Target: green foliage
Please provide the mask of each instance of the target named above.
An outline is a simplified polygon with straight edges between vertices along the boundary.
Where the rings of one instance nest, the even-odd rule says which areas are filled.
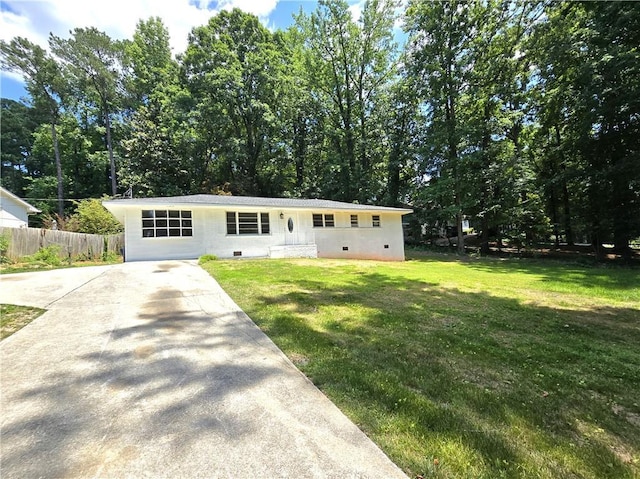
[[[629,242],[640,235],[640,50],[640,10],[634,2],[525,2],[516,0],[420,1],[374,0],[362,3],[359,19],[345,0],[320,0],[312,13],[298,15],[289,30],[270,32],[256,16],[238,10],[222,11],[191,32],[185,54],[173,58],[168,30],[159,17],[139,21],[131,39],[117,41],[93,27],[72,29],[68,38],[51,37],[49,51],[21,37],[0,43],[2,66],[25,76],[30,105],[2,100],[1,183],[48,214],[69,215],[74,207],[66,198],[93,198],[130,188],[135,197],[166,196],[224,191],[241,195],[315,197],[394,206],[410,204],[427,230],[458,229],[460,252],[463,248],[461,221],[468,218],[486,252],[491,241],[510,238],[526,245],[549,236],[571,245],[577,242],[614,243],[618,253],[630,257]],[[408,39],[402,51],[397,47],[394,23],[402,19]]]
[[[67,230],[83,233],[99,234],[106,235],[119,233],[123,231],[123,227],[118,221],[102,204],[101,200],[97,199],[87,199],[76,203],[76,212],[71,216],[67,222]]]
[[[564,477],[632,479],[640,474],[640,425],[637,420],[640,354],[637,321],[640,304],[640,272],[629,268],[602,268],[534,261],[452,260],[444,256],[426,255],[401,263],[323,260],[219,261],[204,266],[231,296],[307,376],[384,450],[410,477],[555,479]]]
[[[118,254],[114,252],[106,251],[106,248],[103,253],[101,258],[104,263],[116,263],[121,261],[122,257]]]
[[[365,2],[360,18],[355,22],[345,0],[321,0],[315,12],[297,17],[295,21],[304,41],[304,75],[313,95],[319,102],[319,109],[311,112],[310,126],[317,128],[321,147],[314,153],[315,171],[309,171],[315,188],[309,190],[324,197],[351,202],[356,200],[362,203],[383,201],[385,177],[390,153],[388,148],[389,140],[385,123],[390,122],[394,109],[389,106],[389,91],[396,77],[397,46],[393,38],[396,2],[385,0]],[[303,133],[313,133],[304,128]]]
[[[118,109],[120,101],[119,87],[121,82],[120,76],[123,44],[110,38],[106,33],[100,31],[94,27],[87,28],[76,28],[71,31],[71,38],[65,39],[52,35],[49,40],[50,48],[61,61],[70,79],[82,94],[82,101],[96,109],[105,129],[105,141],[109,157],[110,171],[111,195],[117,195],[117,187],[116,168],[112,136],[112,117]]]
[[[9,235],[5,233],[0,235],[0,263],[4,263],[8,261],[7,254],[8,250],[10,246],[10,243],[11,239]]]
[[[207,263],[207,262],[216,261],[218,260],[218,257],[216,255],[210,254],[206,254],[202,256],[199,259],[198,263],[201,265]]]
[[[187,81],[186,85],[194,103],[193,117],[197,122],[197,137],[201,142],[199,147],[204,169],[195,172],[201,183],[208,190],[229,181],[233,194],[277,196],[285,179],[281,175],[287,172],[285,151],[282,147],[281,133],[285,127],[283,117],[280,113],[281,100],[286,96],[285,86],[286,60],[272,33],[253,15],[235,9],[230,12],[222,11],[210,19],[207,25],[194,29],[189,38],[189,43],[183,59],[183,66]]]
[[[51,131],[52,139],[52,151],[55,161],[57,186],[58,214],[63,215],[64,210],[63,197],[63,181],[61,159],[56,132],[56,125],[59,119],[63,106],[64,100],[69,91],[69,84],[62,72],[58,60],[41,47],[22,37],[16,37],[9,43],[0,40],[0,52],[2,60],[2,65],[15,72],[22,74],[26,79],[27,89],[31,96],[34,105],[42,110],[47,119],[47,124]]]
[[[29,171],[28,160],[33,142],[33,132],[43,120],[37,109],[28,106],[16,101],[3,98],[0,101],[2,124],[0,131],[0,156],[1,160],[0,181],[3,187],[20,197],[24,197],[25,189],[28,179],[23,172]]]
[[[61,248],[58,244],[53,244],[48,246],[40,248],[35,254],[22,258],[25,262],[35,264],[40,264],[50,266],[59,266],[62,264],[62,260],[60,257]]]

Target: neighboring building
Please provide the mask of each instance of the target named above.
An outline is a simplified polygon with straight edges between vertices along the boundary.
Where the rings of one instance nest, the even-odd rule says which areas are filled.
[[[28,227],[28,215],[38,213],[41,211],[36,208],[4,188],[0,186],[0,227],[12,227],[17,228]]]
[[[125,257],[126,261],[169,259],[193,259],[208,253],[223,258],[238,256],[247,257],[313,257],[370,259],[404,261],[402,216],[413,211],[408,209],[361,205],[315,199],[266,198],[213,195],[195,195],[161,198],[104,200],[103,204],[125,227]]]

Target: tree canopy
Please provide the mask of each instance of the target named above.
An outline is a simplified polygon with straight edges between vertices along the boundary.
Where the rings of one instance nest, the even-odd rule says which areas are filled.
[[[130,193],[138,197],[206,193],[267,196],[320,197],[350,202],[412,206],[425,233],[454,236],[463,252],[467,222],[477,232],[482,250],[507,240],[520,244],[549,240],[559,244],[591,243],[600,254],[605,243],[613,243],[618,254],[629,255],[631,242],[640,236],[640,5],[633,2],[523,2],[518,0],[422,1],[368,0],[356,19],[345,0],[320,0],[314,12],[295,15],[295,24],[286,31],[270,31],[256,17],[238,9],[222,11],[191,31],[184,54],[172,56],[168,30],[160,18],[140,19],[132,39],[115,40],[93,27],[75,28],[66,39],[50,35],[48,51],[21,37],[0,44],[2,66],[24,75],[29,96],[23,103],[2,99],[2,184],[50,213],[71,214],[77,206],[72,200]],[[405,44],[397,45],[398,25],[403,25]]]

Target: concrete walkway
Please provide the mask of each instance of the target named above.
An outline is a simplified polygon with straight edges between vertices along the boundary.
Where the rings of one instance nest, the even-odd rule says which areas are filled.
[[[194,261],[136,263],[0,276],[0,302],[47,307],[47,313],[0,343],[1,379],[1,453],[0,474],[2,478],[104,477],[241,478],[407,478],[355,425],[312,385]]]

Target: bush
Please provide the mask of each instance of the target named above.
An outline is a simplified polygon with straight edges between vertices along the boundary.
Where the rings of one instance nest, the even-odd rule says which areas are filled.
[[[114,263],[119,261],[120,257],[117,253],[114,252],[104,251],[102,257],[102,261],[106,263]]]
[[[32,255],[25,258],[26,262],[31,263],[39,263],[51,266],[59,266],[63,263],[59,255],[61,249],[59,245],[54,244],[49,246],[41,248],[39,251]]]
[[[205,254],[199,258],[199,264],[203,264],[207,262],[214,261],[215,261],[219,258],[215,255],[211,254]]]
[[[123,227],[118,221],[102,204],[101,199],[86,199],[76,203],[77,206],[76,211],[67,221],[67,230],[83,233],[98,234],[106,235],[119,233],[123,231]]]
[[[7,253],[10,245],[10,238],[8,235],[4,234],[0,236],[0,263],[4,263],[8,261]]]

